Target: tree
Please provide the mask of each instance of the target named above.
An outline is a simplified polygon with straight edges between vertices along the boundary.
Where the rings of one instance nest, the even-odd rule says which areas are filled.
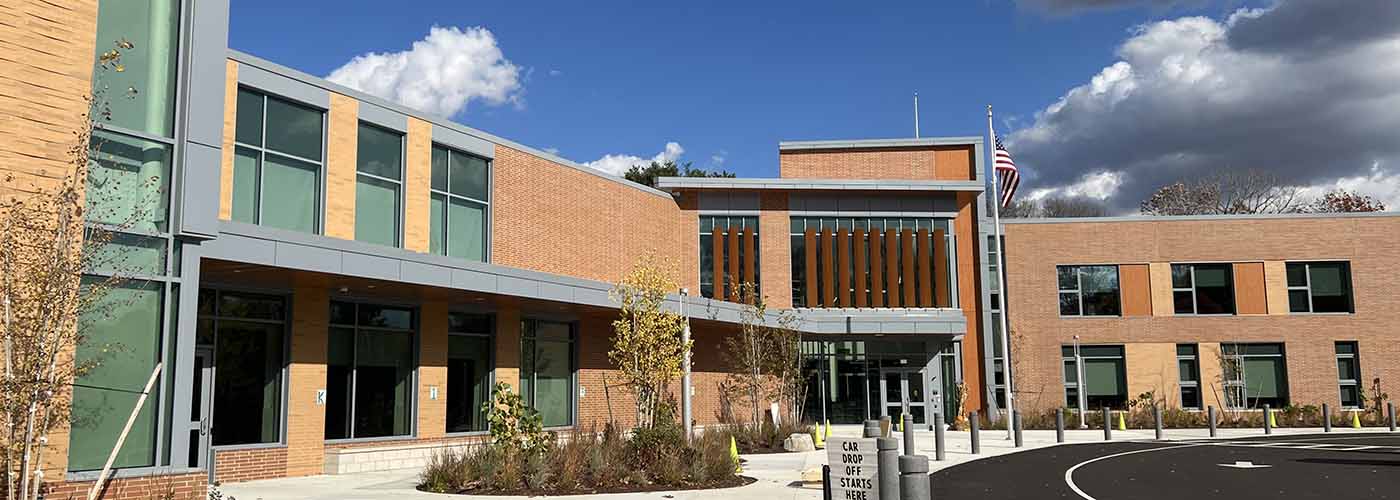
[[[682,362],[689,355],[691,344],[681,341],[687,318],[664,308],[667,294],[679,290],[674,265],[647,254],[634,266],[633,270],[616,284],[610,292],[611,299],[619,303],[620,317],[613,322],[613,347],[609,353],[609,358],[621,373],[625,384],[635,397],[639,426],[655,426],[660,415],[674,415],[674,412],[659,412],[670,384],[682,374]]]
[[[1034,218],[1049,217],[1056,218],[1079,217],[1102,217],[1107,215],[1107,207],[1101,202],[1090,198],[1080,197],[1047,197],[1039,200],[1025,200],[1015,201],[1007,207],[1001,209],[1000,216],[1004,218]]]
[[[663,162],[653,161],[648,166],[634,165],[623,175],[625,179],[654,188],[659,177],[698,177],[731,178],[737,177],[734,173],[723,170],[709,171],[699,168],[693,168],[691,161],[683,164],[678,164],[673,160],[667,160]]]
[[[1005,207],[999,207],[999,216],[1002,218],[1034,218],[1041,217],[1040,205],[1038,201],[1030,200],[1017,200]]]
[[[1161,187],[1140,204],[1140,212],[1145,215],[1257,214],[1298,213],[1306,208],[1298,187],[1286,185],[1275,175],[1255,170],[1249,170],[1242,173],[1232,172],[1217,174],[1193,183],[1177,182]]]
[[[724,351],[735,369],[728,374],[723,388],[727,401],[746,403],[750,408],[749,423],[757,428],[761,426],[764,408],[762,403],[770,398],[787,407],[788,415],[792,422],[800,421],[802,403],[805,399],[806,378],[801,369],[800,334],[795,328],[799,320],[793,311],[784,310],[770,323],[766,305],[757,292],[754,283],[743,283],[737,286],[736,295],[748,298],[740,307],[740,333],[725,338]]]
[[[1308,211],[1315,213],[1375,212],[1387,210],[1384,203],[1369,196],[1360,194],[1354,191],[1349,191],[1342,189],[1337,189],[1323,195],[1312,203]]]

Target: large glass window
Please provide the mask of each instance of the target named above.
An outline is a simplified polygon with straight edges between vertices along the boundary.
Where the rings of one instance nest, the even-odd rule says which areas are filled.
[[[1102,265],[1100,266],[1057,266],[1057,276],[1059,292],[1059,308],[1061,316],[1119,316],[1121,312],[1118,265]]]
[[[322,111],[245,89],[238,91],[232,214],[232,220],[311,233],[317,233],[320,209],[320,178],[322,169],[324,116]]]
[[[327,388],[325,438],[330,439],[364,438],[409,435],[412,431],[414,373],[415,369],[414,340],[416,321],[414,310],[409,308],[338,302],[331,302],[330,307],[330,326],[328,344]]]
[[[1335,342],[1336,359],[1340,391],[1340,400],[1343,408],[1359,408],[1362,404],[1361,370],[1359,364],[1359,350],[1357,342]]]
[[[489,174],[490,162],[483,158],[435,145],[432,151],[431,184],[430,251],[437,254],[477,261],[485,261],[486,227],[486,217],[489,195]]]
[[[751,216],[717,216],[708,215],[700,217],[700,287],[701,295],[708,298],[724,297],[726,291],[733,293],[741,282],[742,276],[748,272],[745,268],[746,256],[752,251],[754,256],[754,286],[758,288],[761,278],[761,264],[758,251],[758,218]],[[728,238],[740,230],[744,230],[744,237],[737,246],[738,255],[729,255],[727,242],[722,242],[722,253],[717,256],[714,252],[713,230],[719,227],[721,238]],[[740,276],[730,276],[730,263],[737,259]],[[723,274],[717,277],[713,274],[715,259],[719,259]]]
[[[283,399],[282,385],[284,361],[286,301],[280,296],[202,289],[199,295],[199,315],[197,343],[213,347],[215,372],[213,426],[213,445],[235,445],[279,442]]]
[[[903,245],[886,246],[883,234],[888,230],[902,231],[907,229],[914,232],[916,240],[912,246],[916,262],[927,258],[930,266],[937,268],[933,255],[923,255],[926,241],[917,241],[919,230],[926,230],[932,239],[935,230],[944,230],[948,287],[947,307],[957,307],[956,247],[950,219],[879,217],[793,217],[790,222],[790,253],[793,276],[792,286],[794,307],[826,307],[822,304],[807,304],[808,287],[814,286],[820,291],[825,289],[827,280],[839,283],[841,270],[839,264],[840,248],[831,248],[838,255],[827,256],[821,243],[821,235],[829,230],[836,234],[843,229],[850,232],[860,228],[866,235],[859,244],[852,239],[847,245],[846,254],[852,257],[844,266],[852,278],[849,288],[840,296],[852,298],[852,303],[860,303],[855,294],[863,294],[869,307],[891,307],[901,296],[905,280],[913,281],[917,296],[922,296],[933,284],[922,283],[918,263],[914,276],[904,276]],[[808,228],[816,233],[816,276],[807,276],[806,263],[807,242],[804,235]],[[866,280],[858,283],[855,277],[860,274],[855,268],[856,259],[864,259]],[[895,261],[895,276],[893,281],[887,277],[891,258]],[[855,255],[862,247],[866,252],[859,257]],[[904,303],[902,307],[919,307]],[[934,280],[944,279],[930,274]],[[880,269],[875,268],[877,256]],[[879,286],[874,282],[880,280]]]
[[[488,430],[483,404],[490,396],[493,343],[492,338],[492,317],[484,314],[450,313],[448,320],[448,378],[446,388],[447,420],[445,429],[449,433],[483,431]]]
[[[101,469],[159,360],[163,312],[162,285],[129,283],[108,291],[86,311],[80,321],[86,341],[77,346],[76,357],[77,363],[96,363],[74,382],[68,469],[74,471]],[[121,468],[155,466],[157,409],[155,402],[161,399],[153,396],[144,403],[113,466]]]
[[[1062,346],[1063,370],[1067,407],[1078,408],[1078,392],[1082,387],[1086,392],[1086,403],[1091,409],[1104,407],[1117,408],[1125,408],[1128,400],[1124,351],[1123,346],[1101,345],[1081,345],[1079,349],[1083,364],[1084,382],[1079,380],[1074,350],[1074,346]]]
[[[399,133],[361,122],[358,130],[355,240],[390,246],[399,246],[401,215],[402,211],[403,135]]]
[[[1221,344],[1222,360],[1227,402],[1233,408],[1256,408],[1266,404],[1274,408],[1281,408],[1288,405],[1288,388],[1284,348],[1282,344]]]
[[[1175,313],[1181,315],[1234,314],[1235,310],[1233,291],[1232,266],[1228,264],[1171,264],[1171,270]]]
[[[1291,262],[1286,264],[1288,294],[1291,313],[1351,313],[1353,308],[1349,262]]]
[[[168,231],[168,188],[170,180],[171,146],[160,143],[105,131],[94,131],[92,138],[93,164],[88,179],[86,197],[88,211],[86,215],[88,222],[116,226],[123,230],[146,233],[164,233]]]
[[[1193,409],[1201,409],[1201,393],[1198,348],[1196,344],[1178,344],[1176,347],[1178,364],[1181,404],[1182,408]]]
[[[94,88],[103,90],[103,106],[110,109],[110,119],[102,120],[105,124],[164,137],[173,137],[178,44],[180,39],[179,24],[180,5],[178,0],[132,0],[98,2],[98,17],[95,49],[97,56],[117,48],[114,43],[124,40],[131,43],[131,49],[121,49],[121,71],[113,69],[95,72]]]
[[[574,340],[572,324],[568,323],[539,320],[523,320],[522,327],[521,393],[527,404],[539,412],[543,418],[543,424],[548,427],[572,425],[574,398],[573,389],[574,359]]]

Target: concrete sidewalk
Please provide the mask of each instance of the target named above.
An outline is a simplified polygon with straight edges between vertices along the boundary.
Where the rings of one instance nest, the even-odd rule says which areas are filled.
[[[221,491],[239,500],[311,499],[315,500],[424,499],[512,499],[517,497],[432,494],[416,491],[418,468],[389,471],[264,480],[225,485]],[[805,472],[818,478],[821,466],[826,463],[826,451],[745,456],[744,475],[758,479],[755,483],[740,487],[723,489],[594,495],[588,497],[612,500],[717,500],[742,499],[781,500],[817,500],[821,498],[821,483],[801,483]],[[1054,431],[1023,431],[1024,448],[1015,448],[1004,431],[987,430],[981,431],[981,454],[970,454],[970,436],[968,431],[945,432],[946,461],[934,461],[934,432],[918,429],[914,433],[917,452],[930,458],[931,472],[982,458],[1057,445]],[[1068,430],[1065,444],[1103,442],[1102,430]],[[1124,431],[1113,430],[1113,441],[1153,440],[1154,430],[1131,429]],[[1206,429],[1166,430],[1164,438],[1168,440],[1206,439],[1210,436]],[[1219,429],[1218,437],[1224,439],[1263,436],[1263,429]],[[834,426],[832,434],[837,437],[859,437],[861,426]],[[1321,433],[1321,428],[1275,429],[1274,435]],[[1336,428],[1333,432],[1338,435],[1388,431],[1384,428],[1351,429]]]

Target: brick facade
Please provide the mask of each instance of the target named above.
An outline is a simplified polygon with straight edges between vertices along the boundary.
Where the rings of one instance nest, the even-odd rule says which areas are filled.
[[[203,472],[162,475],[111,479],[98,497],[104,500],[148,500],[152,498],[168,498],[172,500],[201,500],[207,498],[208,487],[207,474]],[[81,482],[70,482],[48,483],[45,498],[60,499],[85,498],[93,484],[92,480]]]
[[[1400,285],[1394,269],[1400,260],[1396,234],[1400,234],[1400,217],[1388,216],[1330,216],[1278,218],[1146,219],[1113,222],[1068,220],[1055,223],[1006,223],[1009,294],[1017,391],[1025,407],[1052,407],[1064,400],[1059,346],[1070,344],[1075,334],[1086,344],[1127,344],[1127,369],[1130,399],[1151,389],[1177,403],[1174,362],[1175,343],[1196,343],[1200,353],[1202,395],[1207,404],[1217,404],[1221,386],[1218,344],[1237,342],[1284,343],[1290,403],[1340,406],[1334,348],[1336,341],[1358,341],[1362,374],[1367,386],[1378,377],[1385,392],[1400,393],[1400,344],[1394,342],[1393,326],[1400,320],[1400,303],[1389,291]],[[1055,265],[1131,263],[1149,263],[1153,316],[1125,317],[1062,317],[1058,316]],[[1247,298],[1254,313],[1223,316],[1173,316],[1169,265],[1174,262],[1211,262],[1244,263],[1256,271],[1262,261],[1263,283],[1255,276],[1235,281],[1237,301]],[[1284,262],[1327,260],[1350,261],[1355,314],[1288,314]]]
[[[288,449],[284,446],[276,447],[240,449],[215,451],[215,481],[219,483],[231,483],[263,479],[278,478],[287,476],[287,467]]]
[[[878,179],[909,180],[973,180],[976,168],[974,149],[970,146],[924,146],[897,148],[781,151],[779,157],[780,177],[808,179]]]

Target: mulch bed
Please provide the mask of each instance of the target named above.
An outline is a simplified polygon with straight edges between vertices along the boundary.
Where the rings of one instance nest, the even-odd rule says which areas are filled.
[[[720,482],[708,484],[689,484],[679,487],[656,484],[649,484],[643,485],[629,484],[606,488],[597,488],[570,490],[540,489],[495,490],[484,488],[463,490],[456,493],[461,494],[492,496],[542,496],[583,495],[649,492],[702,490],[728,488],[742,486],[754,483],[756,479],[750,477],[737,475]]]

